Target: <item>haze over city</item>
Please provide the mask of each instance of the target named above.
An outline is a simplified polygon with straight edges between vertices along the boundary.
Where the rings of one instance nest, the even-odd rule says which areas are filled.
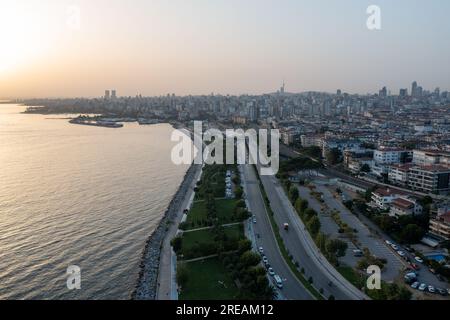
[[[117,88],[122,96],[141,94],[149,96],[173,93],[178,95],[221,94],[259,94],[273,92],[285,80],[287,92],[320,91],[335,92],[338,88],[351,93],[375,92],[385,85],[394,93],[416,80],[429,90],[438,87],[444,90],[450,89],[450,24],[448,17],[450,2],[446,1],[393,1],[376,1],[381,10],[381,30],[368,31],[366,9],[374,1],[273,1],[201,0],[146,1],[138,0],[127,2],[118,0],[80,1],[50,0],[36,2],[1,0],[0,5],[0,36],[2,43],[0,54],[0,97],[59,97],[98,96],[107,88]],[[79,26],[72,23],[79,9]]]

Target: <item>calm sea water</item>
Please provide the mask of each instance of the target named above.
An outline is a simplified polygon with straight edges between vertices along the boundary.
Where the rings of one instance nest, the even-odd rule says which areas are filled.
[[[146,239],[156,227],[167,206],[182,180],[187,168],[173,165],[170,160],[170,153],[173,143],[169,141],[172,128],[168,125],[140,126],[136,124],[126,124],[124,128],[118,129],[72,125],[68,121],[51,116],[20,114],[25,109],[19,105],[0,105],[0,299],[128,299],[134,287],[139,270],[138,266]],[[66,286],[66,270],[69,265],[78,265],[81,269],[81,290],[69,291]]]

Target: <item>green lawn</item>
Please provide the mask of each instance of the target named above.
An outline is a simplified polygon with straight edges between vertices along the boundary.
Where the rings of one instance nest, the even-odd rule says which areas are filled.
[[[186,263],[186,267],[188,271],[188,278],[185,289],[183,287],[179,297],[180,300],[224,300],[235,299],[239,289],[236,286],[229,273],[218,259],[214,258],[201,261]]]
[[[186,256],[186,259],[191,259],[199,256],[205,256],[209,255],[214,254],[215,245],[216,243],[214,239],[215,235],[211,230],[207,229],[208,230],[202,230],[190,232],[184,232],[182,239],[182,244],[181,253]],[[227,227],[224,227],[225,233],[230,239],[233,243],[245,237],[243,227],[244,226],[240,224]]]
[[[198,228],[205,227],[205,225],[200,223],[203,221],[206,222],[207,214],[205,205],[205,201],[195,201],[192,208],[189,212],[187,220],[188,225],[187,229],[194,229]],[[231,218],[236,204],[236,199],[219,199],[214,201],[216,201],[217,215],[221,224],[225,224],[235,222],[238,222]]]

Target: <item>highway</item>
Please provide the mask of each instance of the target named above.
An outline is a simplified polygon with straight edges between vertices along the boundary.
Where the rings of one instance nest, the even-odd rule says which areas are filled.
[[[274,270],[283,280],[283,288],[280,292],[280,298],[291,300],[309,300],[314,299],[292,272],[281,254],[277,244],[260,189],[259,183],[252,165],[240,165],[244,186],[245,195],[249,205],[249,209],[256,218],[256,224],[253,225],[253,229],[256,235],[255,238],[257,249],[262,246],[271,266]]]
[[[333,295],[336,299],[343,300],[357,300],[368,299],[368,297],[350,283],[331,265],[318,249],[295,210],[288,199],[275,176],[265,176],[261,175],[261,179],[271,204],[271,207],[275,215],[275,219],[278,225],[289,223],[290,227],[289,231],[281,233],[284,241],[287,248],[294,258],[306,272],[305,274],[307,278],[312,277],[315,288],[323,288],[325,296]]]

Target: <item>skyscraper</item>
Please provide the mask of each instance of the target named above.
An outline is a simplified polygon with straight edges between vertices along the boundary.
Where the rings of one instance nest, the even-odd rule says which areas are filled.
[[[112,90],[111,98],[114,99],[118,98],[117,97],[116,94],[116,90]]]
[[[110,97],[110,91],[109,90],[105,90],[105,94],[104,97],[105,99],[109,99]]]
[[[412,84],[411,96],[414,97],[418,96],[417,95],[417,88],[418,86],[416,81],[415,80]]]

